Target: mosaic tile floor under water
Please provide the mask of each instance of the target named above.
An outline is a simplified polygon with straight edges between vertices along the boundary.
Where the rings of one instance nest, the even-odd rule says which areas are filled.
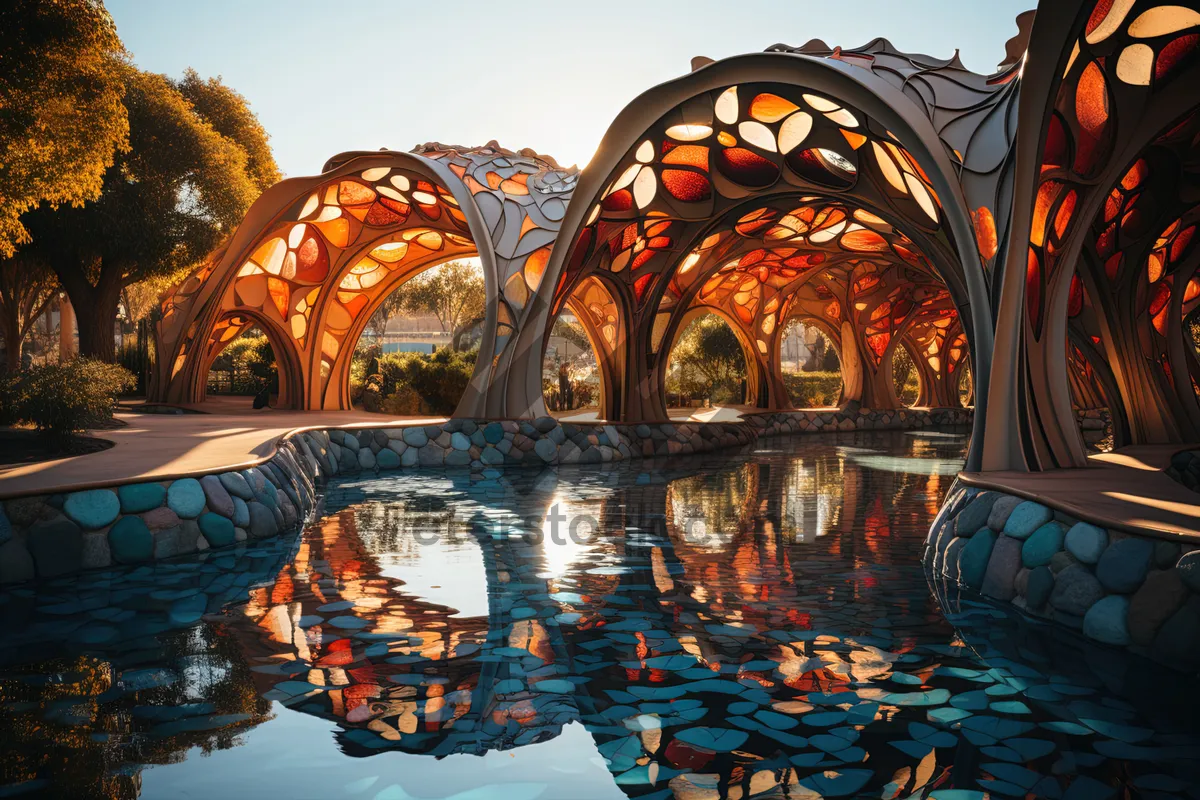
[[[965,437],[925,432],[764,440],[755,451],[725,458],[507,474],[429,473],[342,482],[329,487],[324,517],[298,537],[131,571],[101,573],[0,593],[0,796],[459,798],[818,798],[1200,798],[1200,727],[1193,684],[1185,677],[1019,618],[974,598],[933,596],[920,567],[921,542],[963,456]]]

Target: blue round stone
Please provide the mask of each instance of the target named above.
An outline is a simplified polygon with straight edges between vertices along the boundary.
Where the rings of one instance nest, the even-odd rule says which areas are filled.
[[[233,544],[235,540],[235,534],[233,522],[228,518],[212,512],[206,512],[199,517],[198,522],[201,531],[211,547],[221,547]]]
[[[128,514],[149,511],[162,505],[166,497],[166,489],[159,483],[141,483],[120,486],[117,490],[122,513]]]
[[[1062,549],[1064,537],[1063,527],[1058,523],[1052,521],[1043,525],[1031,534],[1022,546],[1022,562],[1024,566],[1031,569],[1037,567],[1048,565],[1054,555]]]
[[[120,512],[120,501],[115,493],[106,489],[97,489],[77,492],[68,495],[62,509],[70,519],[85,529],[99,529],[113,522]]]
[[[204,508],[206,500],[202,487],[198,480],[191,478],[185,478],[174,481],[167,490],[167,504],[180,518],[191,519],[198,517]]]
[[[151,560],[153,553],[153,535],[144,521],[139,516],[124,516],[108,530],[108,540],[111,554],[114,561],[125,564],[136,563]]]

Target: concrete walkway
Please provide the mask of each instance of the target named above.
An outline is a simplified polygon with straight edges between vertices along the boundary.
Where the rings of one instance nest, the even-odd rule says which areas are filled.
[[[238,413],[148,414],[118,413],[114,417],[126,423],[125,427],[94,432],[94,436],[114,442],[114,446],[104,451],[50,461],[0,468],[0,498],[120,484],[138,480],[166,480],[203,472],[252,466],[272,456],[282,436],[299,429],[352,426],[382,428],[419,424],[439,424],[445,417],[399,417],[358,411],[340,412],[265,410]]]
[[[0,498],[116,485],[141,480],[163,480],[254,465],[272,456],[280,439],[295,430],[332,427],[360,427],[383,428],[442,423],[445,417],[400,417],[360,411],[296,411],[271,409],[253,410],[251,397],[218,397],[188,408],[202,413],[174,414],[117,413],[114,417],[126,423],[126,427],[92,432],[93,436],[113,442],[114,447],[99,452],[37,463],[0,467]],[[716,407],[707,409],[674,409],[670,418],[682,422],[736,421],[744,410],[736,407]],[[595,411],[563,416],[561,420],[583,424],[598,422]]]
[[[1089,468],[1054,470],[1038,473],[1012,472],[960,473],[963,482],[969,485],[992,489],[1033,500],[1105,527],[1168,539],[1200,540],[1200,496],[1163,473],[1173,454],[1197,445],[1130,446],[1117,452],[1091,456]]]

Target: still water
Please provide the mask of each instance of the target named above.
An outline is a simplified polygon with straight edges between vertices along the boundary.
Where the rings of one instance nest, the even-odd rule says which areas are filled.
[[[298,536],[141,569],[101,573],[0,593],[0,797],[376,798],[380,800],[587,798],[1002,798],[1200,798],[1200,732],[1194,686],[1182,677],[1015,617],[974,598],[936,596],[919,566],[923,538],[965,454],[964,435],[932,432],[802,436],[761,441],[754,450],[729,456],[500,474],[451,471],[343,481],[330,485],[320,519]]]

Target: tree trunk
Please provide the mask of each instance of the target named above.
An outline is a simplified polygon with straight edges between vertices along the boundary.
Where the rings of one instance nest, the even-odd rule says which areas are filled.
[[[9,374],[13,374],[20,370],[23,345],[23,338],[20,334],[20,323],[14,314],[6,314],[2,322],[3,332],[6,349],[6,366]]]
[[[75,292],[70,293],[76,316],[79,338],[79,354],[111,363],[115,361],[114,329],[119,299],[120,285],[109,287],[103,284],[95,288],[89,297],[77,297]]]

